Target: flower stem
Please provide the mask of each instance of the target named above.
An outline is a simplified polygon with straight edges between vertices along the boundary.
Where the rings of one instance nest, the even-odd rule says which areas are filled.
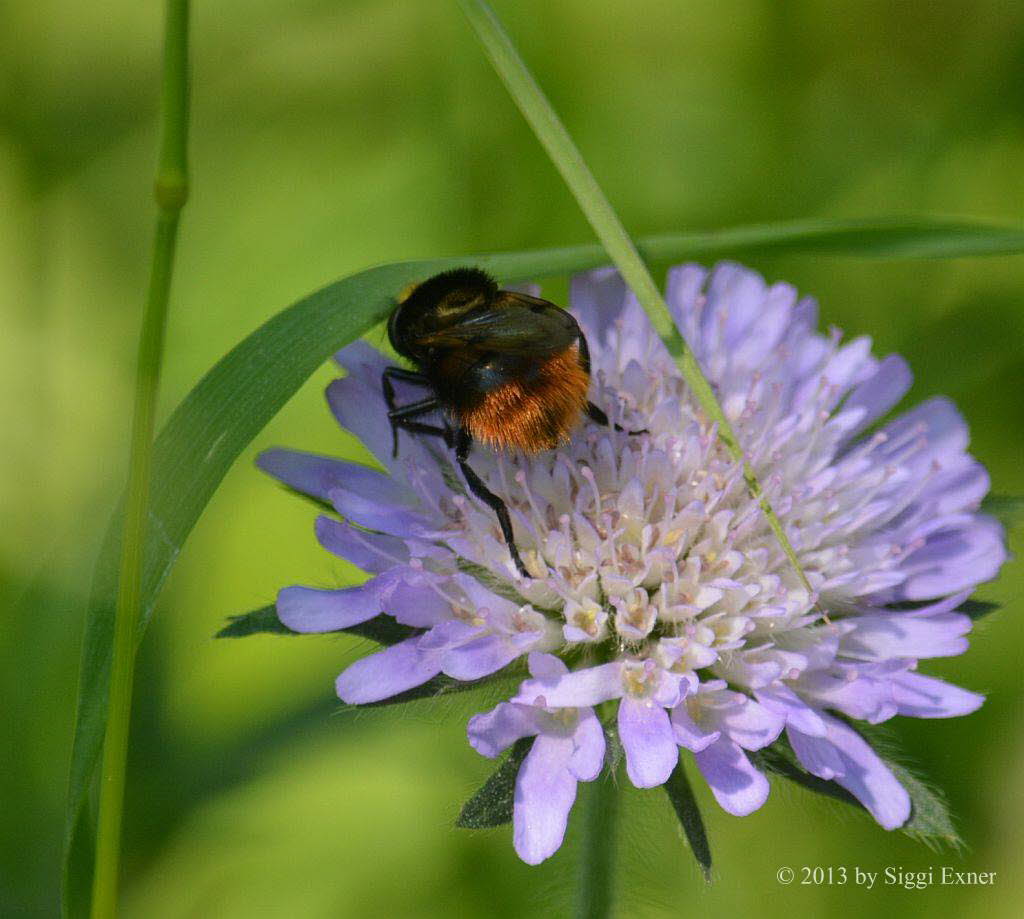
[[[188,116],[188,0],[167,0],[162,87],[162,136],[154,192],[158,210],[150,278],[139,341],[123,531],[121,548],[109,708],[101,769],[97,841],[91,914],[94,919],[112,919],[117,911],[122,816],[135,658],[138,640],[142,574],[156,402],[179,216],[188,194],[186,155]]]
[[[717,425],[718,435],[735,460],[742,464],[744,477],[749,491],[758,501],[775,536],[808,593],[813,592],[794,550],[777,516],[771,506],[708,380],[704,375],[693,353],[676,328],[668,308],[647,267],[617,215],[552,106],[519,54],[494,12],[484,0],[460,0],[460,5],[478,36],[491,62],[507,89],[571,191],[605,249],[640,303],[708,418]]]
[[[580,855],[576,916],[580,919],[603,919],[610,916],[614,891],[614,869],[618,791],[612,775],[604,774],[594,781],[583,786],[583,833]]]

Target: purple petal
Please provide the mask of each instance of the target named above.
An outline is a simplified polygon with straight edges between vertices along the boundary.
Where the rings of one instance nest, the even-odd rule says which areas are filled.
[[[992,484],[986,468],[968,455],[964,454],[945,461],[941,469],[933,472],[917,501],[918,506],[926,506],[928,515],[938,516],[976,510]]]
[[[344,521],[340,521],[328,516],[319,516],[316,521],[316,536],[324,548],[364,570],[373,573],[379,573],[397,564],[403,564],[409,560],[409,551],[404,541],[398,537],[359,529]]]
[[[443,656],[443,672],[455,679],[469,681],[478,679],[496,672],[515,660],[522,653],[515,645],[502,636],[492,634],[479,637],[470,642],[450,649]]]
[[[600,350],[601,344],[605,342],[610,328],[621,315],[626,304],[627,288],[617,270],[611,266],[576,275],[572,278],[569,298],[592,352]]]
[[[717,730],[707,730],[696,723],[692,718],[685,702],[676,705],[671,714],[671,721],[676,742],[692,752],[698,752],[704,750],[719,739],[721,732]]]
[[[845,433],[847,438],[853,436],[894,407],[907,392],[912,382],[912,374],[907,363],[900,355],[891,354],[880,361],[873,375],[852,390],[843,405],[843,413],[858,409],[863,413],[854,426]]]
[[[702,318],[702,338],[707,343],[713,343],[713,347],[727,351],[742,341],[744,334],[761,310],[767,289],[763,278],[756,272],[734,262],[719,262],[713,269],[706,286],[707,299]]]
[[[650,700],[624,696],[619,704],[618,719],[619,736],[625,753],[628,775],[635,787],[642,788],[651,788],[665,783],[677,764],[679,753],[668,714],[665,709]]]
[[[694,264],[684,264],[670,269],[667,277],[665,299],[677,328],[691,347],[696,348],[700,345],[700,321],[703,299],[703,287],[708,273],[702,266]]]
[[[264,451],[258,455],[255,462],[258,468],[299,492],[326,501],[331,490],[344,483],[351,465],[338,459],[282,448],[273,448]]]
[[[340,514],[365,528],[407,535],[415,535],[426,530],[431,524],[424,515],[418,512],[420,508],[414,494],[394,479],[375,470],[351,464],[345,483],[330,491],[329,500]]]
[[[392,454],[392,433],[381,386],[381,374],[388,363],[384,356],[363,342],[358,342],[339,352],[336,359],[349,370],[349,376],[332,382],[326,389],[327,402],[340,426],[356,435],[383,465],[390,467],[395,463]],[[402,442],[403,449],[408,445],[415,451],[416,443],[405,437]]]
[[[832,780],[842,775],[845,767],[841,756],[827,737],[810,736],[792,728],[787,728],[787,736],[799,762],[808,772],[825,780]]]
[[[576,796],[577,781],[565,766],[573,748],[568,738],[539,736],[520,768],[516,781],[513,814],[513,839],[516,852],[525,863],[533,865],[539,864],[557,851],[563,841],[569,813]]]
[[[775,283],[766,289],[761,304],[754,314],[746,333],[738,336],[731,346],[730,361],[734,370],[760,367],[767,361],[790,325],[797,296],[793,286],[783,283]]]
[[[579,721],[572,737],[574,748],[568,767],[579,780],[588,781],[595,779],[602,769],[606,748],[605,734],[601,724],[591,708],[579,709]]]
[[[834,780],[853,794],[868,810],[880,825],[887,829],[895,829],[904,824],[910,815],[911,803],[908,793],[862,737],[850,728],[829,716],[823,715],[828,732],[828,738],[838,753],[843,764],[843,774]]]
[[[929,718],[952,717],[969,714],[977,709],[984,701],[984,696],[969,691],[935,678],[909,671],[893,678],[894,697],[900,714],[915,717]]]
[[[619,697],[622,693],[621,666],[617,661],[598,666],[570,672],[554,680],[526,680],[521,684],[519,692],[512,700],[523,704],[554,708],[591,706],[607,700]]]
[[[537,652],[531,652],[528,657],[528,664],[531,675],[538,680],[548,682],[556,681],[560,677],[569,672],[568,668],[562,660],[554,655]]]
[[[746,816],[760,808],[765,802],[769,793],[769,782],[749,761],[742,749],[727,738],[723,737],[702,751],[694,754],[697,764],[720,806],[729,813],[738,816]]]
[[[537,712],[536,708],[510,703],[500,703],[490,712],[474,715],[467,724],[467,732],[470,744],[478,753],[493,759],[518,740],[538,733]]]
[[[419,646],[425,651],[445,652],[454,647],[468,642],[486,633],[482,627],[473,625],[458,619],[448,619],[439,623],[422,636]]]
[[[852,620],[854,627],[841,641],[841,650],[845,656],[862,658],[866,660],[883,660],[898,657],[915,659],[957,655],[966,650],[968,643],[964,637],[971,629],[972,623],[968,616],[952,613],[923,617],[914,614],[870,616],[862,616]]]
[[[391,361],[380,351],[362,339],[357,339],[335,353],[334,358],[341,368],[347,371],[350,377],[354,377],[370,385],[376,385],[378,395],[382,400],[380,385],[381,374],[386,367],[391,365]]]
[[[294,631],[305,633],[331,632],[367,621],[381,612],[381,594],[385,587],[375,578],[359,586],[333,590],[311,588],[298,586],[285,588],[278,592],[277,611],[281,622]]]
[[[825,736],[826,729],[818,714],[785,685],[780,682],[756,691],[756,698],[766,708],[783,717],[788,725],[804,734],[817,737]]]
[[[977,515],[969,522],[958,527],[933,533],[928,537],[925,546],[910,554],[901,565],[901,570],[907,573],[907,579],[898,589],[901,599],[925,600],[956,592],[991,579],[997,574],[1006,557],[1002,527],[993,519]]]
[[[493,592],[472,576],[462,573],[457,573],[452,579],[457,583],[464,593],[469,606],[479,618],[491,621],[511,618],[518,610],[517,605]]]
[[[340,700],[353,705],[379,701],[420,685],[440,673],[439,658],[435,655],[423,652],[418,647],[419,638],[412,638],[354,662],[336,680],[336,690]]]
[[[403,624],[421,628],[429,628],[449,620],[453,614],[450,602],[426,585],[422,577],[417,577],[414,569],[406,569],[410,571],[409,578],[400,580],[382,602],[383,610]]]
[[[691,690],[696,689],[697,681],[693,675],[676,673],[662,669],[658,675],[658,680],[651,697],[659,706],[669,709],[673,708],[677,705],[688,695]]]
[[[722,711],[717,723],[713,722],[713,726],[719,729],[742,748],[749,750],[758,750],[773,742],[781,732],[785,723],[783,718],[745,696],[738,705],[728,707]]]
[[[796,304],[793,311],[791,326],[806,332],[813,332],[818,326],[818,302],[812,297],[803,297]]]
[[[916,475],[924,475],[932,466],[933,460],[943,463],[955,460],[966,449],[969,439],[966,423],[953,403],[946,398],[938,397],[927,400],[899,417],[883,429],[891,447],[883,446],[879,453],[883,459],[905,449],[901,445],[908,434],[920,432],[918,436],[923,448],[915,451],[905,460]]]
[[[865,665],[864,673],[850,661],[844,665],[839,664],[830,671],[815,671],[803,674],[796,685],[800,693],[822,708],[830,708],[841,712],[852,718],[876,724],[893,717],[898,711],[893,700],[891,678],[888,674],[878,679],[870,670],[870,665]],[[905,661],[900,666],[909,666]],[[898,658],[894,663],[900,663]]]

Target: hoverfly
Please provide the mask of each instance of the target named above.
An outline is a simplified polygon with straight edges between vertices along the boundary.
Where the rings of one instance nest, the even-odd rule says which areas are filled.
[[[382,384],[393,434],[393,455],[397,456],[399,429],[442,438],[451,449],[472,493],[493,509],[517,570],[525,577],[530,577],[517,549],[507,507],[467,463],[474,440],[497,450],[518,449],[529,455],[565,442],[584,414],[601,425],[609,425],[608,415],[587,399],[591,366],[585,337],[573,316],[550,302],[521,293],[500,289],[494,279],[477,268],[458,268],[434,276],[404,292],[388,321],[388,338],[394,350],[417,368],[387,367],[382,374]],[[427,392],[424,398],[398,407],[392,380],[422,386]],[[423,417],[440,411],[444,426],[427,423]]]

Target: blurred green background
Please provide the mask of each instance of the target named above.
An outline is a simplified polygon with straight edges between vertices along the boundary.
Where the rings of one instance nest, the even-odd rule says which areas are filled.
[[[312,511],[254,471],[253,454],[272,443],[361,457],[363,448],[334,427],[320,394],[333,372],[324,366],[246,451],[199,522],[163,595],[140,659],[128,800],[125,915],[143,917],[560,916],[571,899],[576,860],[572,844],[536,870],[516,861],[507,829],[474,834],[451,828],[460,804],[492,769],[464,743],[464,717],[490,699],[336,715],[333,676],[368,646],[336,638],[212,640],[225,615],[268,603],[286,583],[346,584],[360,575],[315,546]],[[83,606],[91,562],[123,475],[136,337],[148,267],[161,4],[10,0],[0,7],[0,348],[4,443],[0,456],[0,567],[5,625],[0,633],[0,916],[52,916],[57,910],[59,848]],[[495,4],[627,224],[638,235],[788,218],[937,212],[1019,221],[1024,207],[1024,6],[995,0],[961,2],[504,0]],[[483,58],[454,5],[427,1],[226,0],[194,4],[193,194],[183,222],[161,400],[164,415],[232,344],[289,302],[330,280],[380,261],[590,241],[589,228]],[[620,914],[634,916],[829,914],[843,907],[876,914],[1021,916],[1024,904],[1021,564],[978,594],[1006,605],[978,627],[968,655],[926,667],[990,696],[980,713],[951,723],[896,719],[909,756],[949,793],[969,851],[935,853],[848,810],[779,784],[756,816],[730,818],[699,788],[716,860],[716,883],[704,886],[660,792],[626,792],[620,852]],[[943,391],[961,404],[998,493],[1024,494],[1024,258],[884,262],[791,255],[751,261],[772,279],[785,278],[820,298],[824,322],[874,337],[878,352],[902,351],[917,373],[912,400]],[[864,890],[777,884],[783,865],[997,871],[995,887]]]

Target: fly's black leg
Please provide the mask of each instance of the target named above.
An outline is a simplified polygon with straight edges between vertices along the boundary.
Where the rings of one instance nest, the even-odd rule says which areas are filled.
[[[399,427],[412,433],[423,434],[442,438],[450,449],[453,445],[452,433],[449,428],[414,420],[419,416],[440,409],[440,402],[435,398],[431,397],[402,407],[391,410],[388,414],[396,440]],[[397,455],[397,451],[392,455]]]
[[[393,366],[385,368],[381,377],[388,378],[392,378],[418,385],[430,386],[428,378],[423,374],[417,371],[413,371],[400,367]]]
[[[398,408],[395,401],[396,395],[391,378],[418,385],[430,387],[429,381],[423,374],[398,367],[388,367],[383,371],[381,380],[384,397],[389,410],[388,414],[391,422],[393,441],[393,458],[398,456],[398,428],[402,427],[422,433],[434,433],[443,434],[442,429],[426,431],[421,429],[426,426],[414,422],[402,423],[401,419],[410,417],[417,414],[423,414],[437,407],[435,400],[422,400],[404,408]],[[429,407],[403,414],[406,410],[422,406],[431,401],[435,403]]]
[[[618,424],[611,425],[610,421],[606,413],[593,403],[588,401],[586,413],[590,419],[602,426],[613,426],[616,431],[623,432],[633,435],[648,433],[646,429],[635,431],[627,431]],[[584,335],[580,331],[577,338],[577,345],[580,365],[584,371],[590,374],[590,358],[588,346]]]
[[[603,426],[613,426],[616,431],[624,432],[630,435],[638,435],[648,433],[647,429],[643,429],[634,431],[628,431],[617,424],[611,425],[610,421],[606,413],[592,402],[588,402],[587,409],[587,414],[590,419]]]
[[[467,459],[472,443],[470,433],[463,428],[457,431],[455,437],[456,459],[473,495],[488,505],[496,514],[504,538],[516,568],[524,578],[530,577],[516,546],[510,517],[506,505],[499,497],[489,490],[483,481],[467,463]]]
[[[598,424],[604,426],[610,426],[610,421],[606,413],[592,402],[588,402],[587,407],[587,414],[589,418]],[[614,426],[619,430],[623,430],[618,425]]]
[[[411,403],[401,407],[393,408],[388,412],[388,417],[394,421],[415,417],[436,410],[440,407],[440,403],[436,397],[431,396],[427,398]]]

